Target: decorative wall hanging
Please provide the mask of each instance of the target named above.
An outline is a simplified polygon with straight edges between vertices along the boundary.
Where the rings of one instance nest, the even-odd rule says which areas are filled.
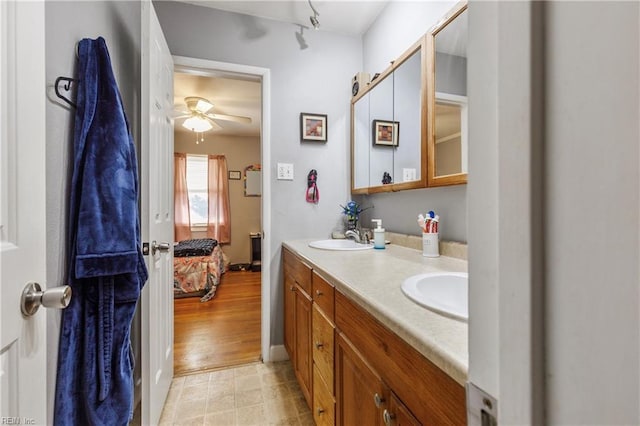
[[[244,176],[245,196],[261,196],[261,164],[255,164],[249,166],[245,168],[244,172]]]
[[[320,142],[326,142],[328,132],[327,115],[323,114],[301,113],[300,116],[301,141]]]
[[[399,146],[399,122],[393,121],[373,120],[373,145],[394,146]]]
[[[306,200],[307,202],[317,204],[319,201],[319,191],[317,185],[317,171],[313,168],[308,174],[307,181]]]
[[[241,171],[236,171],[232,170],[228,172],[228,176],[229,180],[241,180]]]

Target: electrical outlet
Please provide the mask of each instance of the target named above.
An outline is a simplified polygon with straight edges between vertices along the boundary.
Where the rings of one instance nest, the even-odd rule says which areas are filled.
[[[414,181],[417,177],[415,168],[403,168],[403,182]]]
[[[280,180],[293,180],[294,176],[294,169],[293,164],[287,163],[277,163],[277,179]]]

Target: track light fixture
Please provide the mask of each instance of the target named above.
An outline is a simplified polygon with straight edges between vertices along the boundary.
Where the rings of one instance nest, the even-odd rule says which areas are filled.
[[[319,14],[312,4],[311,0],[307,0],[313,12],[313,16],[310,16],[310,21],[312,24],[315,30],[317,30],[320,28],[320,24],[318,18]]]

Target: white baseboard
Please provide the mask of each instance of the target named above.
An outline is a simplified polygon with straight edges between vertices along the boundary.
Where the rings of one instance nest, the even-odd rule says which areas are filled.
[[[270,346],[270,354],[269,361],[272,362],[284,361],[289,359],[289,356],[284,346],[285,345],[272,345],[274,346]]]

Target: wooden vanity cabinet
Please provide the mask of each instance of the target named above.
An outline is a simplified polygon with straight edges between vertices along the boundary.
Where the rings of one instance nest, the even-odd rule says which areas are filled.
[[[291,359],[297,379],[317,425],[370,425],[374,426],[407,425],[466,425],[466,407],[464,387],[455,381],[401,338],[353,301],[338,291],[323,277],[290,251],[283,248],[284,290],[285,311],[284,316],[285,346]]]
[[[466,425],[466,404],[464,387],[451,378],[425,357],[363,309],[339,292],[335,293],[335,311],[336,327],[360,354],[366,354],[367,362],[393,392],[396,398],[394,404],[390,403],[388,409],[393,418],[390,424],[398,424],[399,419],[408,424],[441,425]],[[340,410],[340,396],[337,403]]]
[[[285,313],[284,323],[285,327],[285,347],[292,361],[293,368],[303,394],[310,407],[312,402],[312,358],[311,345],[312,331],[311,327],[312,321],[312,300],[310,295],[311,289],[311,268],[294,254],[283,248],[284,291]]]

